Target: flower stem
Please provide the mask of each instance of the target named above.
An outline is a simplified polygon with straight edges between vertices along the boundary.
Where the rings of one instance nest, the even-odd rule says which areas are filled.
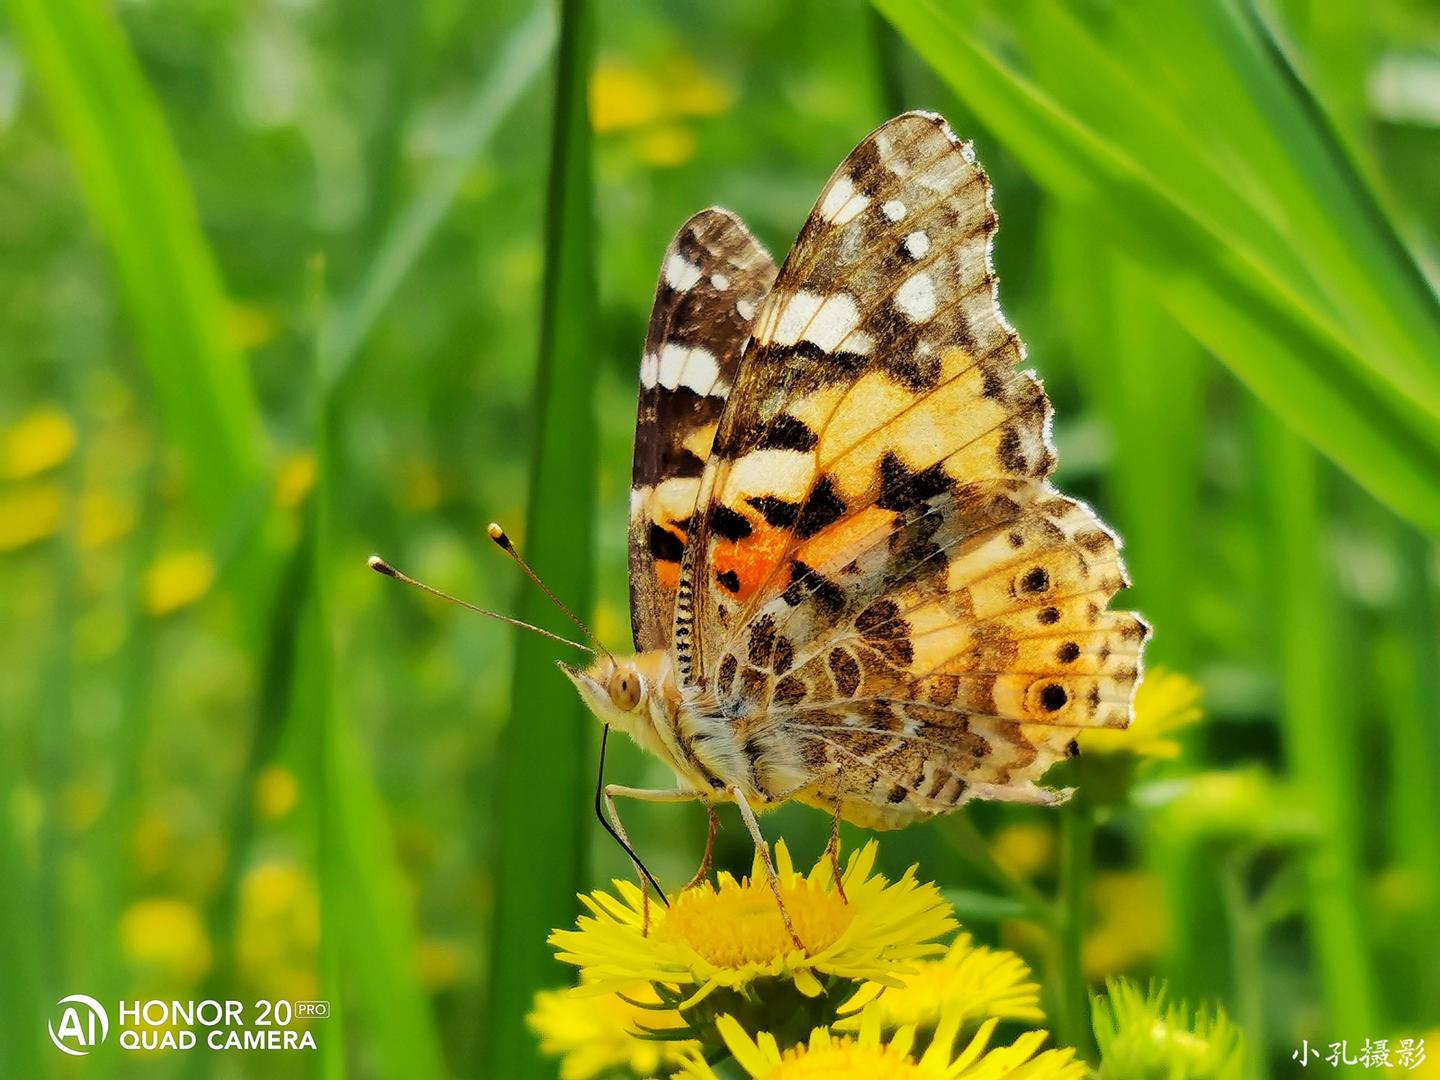
[[[1093,1047],[1089,1018],[1088,990],[1083,969],[1083,942],[1088,920],[1090,864],[1094,832],[1093,811],[1086,800],[1078,798],[1062,807],[1062,846],[1058,903],[1059,951],[1058,971],[1060,983],[1061,1007],[1057,1016],[1057,1030],[1063,1043],[1074,1047],[1081,1057],[1093,1057]]]
[[[1220,883],[1228,921],[1230,925],[1232,974],[1237,1018],[1247,1040],[1244,1074],[1247,1080],[1261,1080],[1266,1053],[1262,981],[1263,971],[1262,951],[1263,947],[1264,921],[1246,896],[1244,859],[1238,855],[1225,862],[1220,874]]]

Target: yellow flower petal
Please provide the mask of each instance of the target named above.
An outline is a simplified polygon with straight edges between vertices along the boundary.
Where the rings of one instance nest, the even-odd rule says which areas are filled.
[[[1073,1059],[1073,1050],[1052,1050],[1036,1055],[1047,1034],[1039,1031],[1022,1034],[1012,1045],[986,1051],[996,1022],[991,1020],[956,1054],[952,1044],[961,1018],[947,1015],[923,1055],[917,1060],[912,1054],[915,1030],[908,1025],[887,1040],[881,1037],[879,1022],[868,1017],[861,1024],[861,1036],[838,1035],[825,1026],[812,1029],[809,1038],[782,1052],[772,1034],[762,1031],[752,1038],[733,1017],[720,1016],[717,1027],[736,1064],[753,1080],[1008,1080],[1082,1080],[1089,1075],[1087,1066]],[[716,1080],[716,1074],[696,1053],[688,1061],[681,1075],[689,1080]]]
[[[682,1006],[686,1008],[719,988],[741,989],[762,980],[789,981],[808,994],[818,991],[822,976],[895,985],[924,958],[945,951],[933,941],[956,925],[950,908],[933,884],[916,882],[913,867],[895,883],[872,873],[877,846],[873,840],[850,858],[844,876],[845,900],[834,887],[829,860],[822,857],[806,877],[796,872],[784,844],[777,845],[775,857],[787,911],[806,950],[798,949],[787,932],[759,859],[750,877],[740,881],[722,872],[716,881],[674,895],[668,908],[651,907],[649,933],[644,932],[641,892],[631,883],[615,882],[613,892],[598,891],[581,898],[589,914],[580,916],[575,931],[556,930],[549,939],[560,960],[579,966],[597,987],[612,987],[645,980],[696,990]]]
[[[921,962],[913,973],[903,978],[904,986],[888,989],[870,983],[840,1010],[848,1015],[869,997],[877,996],[874,1011],[892,1029],[908,1023],[932,1028],[944,1014],[959,1014],[972,1023],[988,1017],[1028,1021],[1044,1020],[1039,1005],[1040,988],[1026,963],[1015,953],[975,945],[969,933],[960,933],[942,958]],[[853,1031],[854,1019],[843,1019],[836,1026]]]
[[[624,1068],[638,1076],[654,1076],[662,1065],[681,1065],[700,1048],[693,1042],[658,1042],[637,1037],[641,1029],[660,1030],[676,1027],[680,1021],[676,1013],[645,1008],[630,1002],[659,1003],[651,986],[641,983],[626,989],[623,997],[613,991],[598,997],[580,995],[568,990],[542,991],[536,995],[534,1006],[525,1021],[540,1036],[542,1053],[561,1058],[559,1074],[563,1080],[584,1080]]]

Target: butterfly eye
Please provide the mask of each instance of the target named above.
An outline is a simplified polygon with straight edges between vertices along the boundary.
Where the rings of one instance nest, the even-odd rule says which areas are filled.
[[[627,668],[619,668],[612,677],[609,684],[609,694],[615,706],[625,711],[633,710],[639,703],[641,696],[641,680],[638,672]]]

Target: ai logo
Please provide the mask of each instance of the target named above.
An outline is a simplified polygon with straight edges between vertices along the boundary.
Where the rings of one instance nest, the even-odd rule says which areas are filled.
[[[57,1006],[63,1008],[58,1029],[53,1020],[48,1024],[50,1038],[56,1047],[65,1053],[74,1056],[85,1056],[93,1048],[103,1043],[108,1035],[108,1017],[102,1005],[93,998],[82,994],[73,994],[58,1000]]]

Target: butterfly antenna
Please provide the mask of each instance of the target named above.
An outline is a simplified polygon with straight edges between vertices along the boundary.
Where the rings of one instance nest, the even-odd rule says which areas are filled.
[[[521,557],[503,528],[497,523],[491,522],[488,527],[487,532],[489,536],[518,566],[524,573],[544,594],[590,641],[593,646],[592,652],[597,651],[613,659],[613,655],[595,636],[585,624],[559,599]]]
[[[534,632],[555,641],[592,654],[596,651],[588,646],[560,636],[544,629],[503,614],[488,610],[444,592],[409,576],[394,567],[378,555],[371,555],[367,561],[368,567],[378,573],[390,577],[473,612]]]

